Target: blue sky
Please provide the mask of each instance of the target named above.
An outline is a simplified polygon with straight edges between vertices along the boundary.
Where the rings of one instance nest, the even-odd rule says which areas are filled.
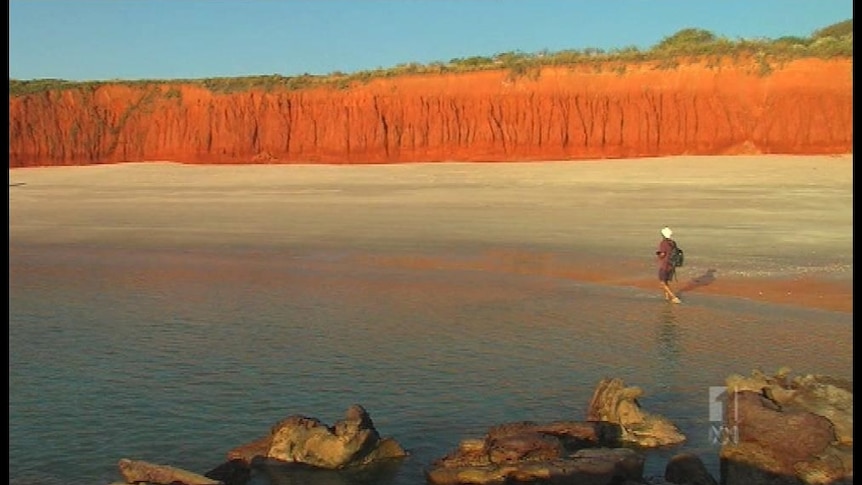
[[[731,39],[775,38],[787,35],[808,36],[815,30],[852,17],[852,0],[9,0],[9,76],[13,79],[59,78],[73,81],[124,79],[176,79],[278,74],[289,76],[386,68],[409,62],[428,63],[478,55],[487,56],[510,51],[533,52],[591,48],[611,49],[635,46],[645,50],[683,28],[701,28]]]

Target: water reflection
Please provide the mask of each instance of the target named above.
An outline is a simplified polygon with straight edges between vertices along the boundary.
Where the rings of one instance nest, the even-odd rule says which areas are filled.
[[[394,483],[398,476],[403,460],[388,460],[371,466],[345,470],[323,470],[297,464],[282,465],[276,464],[256,466],[247,485],[306,485],[312,483],[316,485],[382,485]],[[414,477],[417,481],[421,477]]]
[[[658,366],[656,379],[660,389],[667,390],[677,379],[676,375],[680,365],[682,353],[681,334],[677,321],[677,312],[679,308],[669,304],[662,306],[657,319],[655,335],[655,344]]]
[[[718,476],[717,454],[708,439],[707,386],[720,385],[729,373],[775,368],[793,361],[800,370],[852,378],[852,315],[818,312],[704,296],[682,305],[669,304],[649,293],[600,285],[572,284],[570,276],[537,277],[485,263],[469,266],[476,253],[463,251],[446,258],[418,255],[416,259],[370,259],[359,252],[315,252],[274,257],[242,252],[218,254],[31,249],[10,251],[10,483],[109,483],[116,474],[116,457],[185,456],[184,468],[203,471],[224,459],[224,449],[288,414],[339,415],[346,404],[359,402],[371,409],[382,432],[402,440],[413,456],[363,476],[349,471],[314,473],[298,468],[256,469],[249,485],[411,485],[425,483],[423,470],[467,436],[480,436],[492,425],[519,420],[580,419],[598,380],[617,376],[644,390],[644,410],[669,418],[690,438],[685,449],[699,454],[714,476]],[[666,462],[678,449],[649,454],[644,475],[662,476]],[[69,435],[86,436],[85,445],[56,437]],[[45,470],[62,470],[64,481],[46,475]]]

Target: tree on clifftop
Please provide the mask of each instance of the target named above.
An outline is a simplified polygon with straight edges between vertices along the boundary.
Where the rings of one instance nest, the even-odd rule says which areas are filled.
[[[674,34],[664,39],[654,47],[659,50],[686,50],[695,47],[702,46],[706,44],[710,44],[716,41],[716,36],[711,32],[703,29],[691,28],[687,28],[681,30]]]
[[[826,37],[834,37],[839,38],[848,35],[852,36],[853,30],[853,19],[848,19],[831,25],[815,31],[811,37],[815,39]]]

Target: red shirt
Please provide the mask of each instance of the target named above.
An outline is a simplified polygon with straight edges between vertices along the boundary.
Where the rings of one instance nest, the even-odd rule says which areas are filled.
[[[670,255],[671,251],[675,245],[675,242],[671,239],[667,238],[663,238],[660,242],[656,253],[658,257],[658,268],[669,270],[673,268],[671,268],[670,259]]]

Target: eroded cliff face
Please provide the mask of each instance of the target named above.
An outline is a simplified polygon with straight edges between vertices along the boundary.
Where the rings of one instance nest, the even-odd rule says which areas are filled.
[[[652,64],[605,67],[549,68],[513,79],[509,70],[383,78],[345,90],[325,87],[293,91],[278,89],[219,94],[193,84],[112,85],[10,97],[10,167],[53,165],[79,165],[133,161],[173,161],[191,163],[399,163],[404,162],[561,160],[629,157],[753,153],[820,154],[852,152],[853,115],[852,59],[826,60],[805,59],[773,67],[767,75],[751,63],[724,61],[721,65],[687,64],[663,70]]]

